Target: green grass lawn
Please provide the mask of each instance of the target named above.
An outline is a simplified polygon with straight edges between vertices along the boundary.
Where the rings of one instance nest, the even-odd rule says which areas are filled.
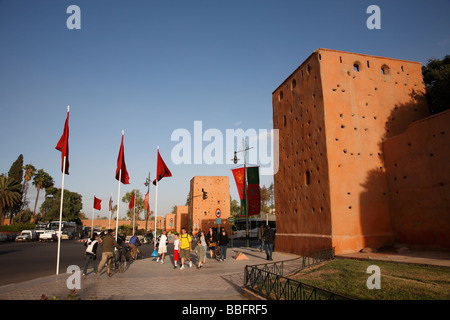
[[[290,277],[299,281],[355,299],[398,300],[450,300],[450,268],[377,261],[366,261],[350,259],[337,259],[321,265],[317,267],[301,271],[294,276]],[[376,265],[380,268],[381,274],[381,289],[368,289],[366,283],[368,279],[372,274],[366,272],[369,265]]]

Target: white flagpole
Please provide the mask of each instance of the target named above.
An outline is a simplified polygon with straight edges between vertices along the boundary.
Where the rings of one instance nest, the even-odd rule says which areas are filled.
[[[118,219],[119,215],[120,197],[120,191],[121,177],[122,171],[120,168],[119,173],[118,190],[118,199],[116,220],[116,224],[115,239],[117,242],[118,234]],[[122,138],[124,134],[124,130],[122,130]]]
[[[60,208],[59,227],[58,243],[57,254],[57,258],[56,275],[59,275],[60,254],[61,236],[62,213],[63,207],[63,198],[64,186],[65,170],[66,160],[66,156],[64,156],[63,162],[62,181],[61,193]],[[67,113],[69,113],[70,106],[68,104],[67,109]]]
[[[157,236],[157,203],[158,195],[157,197],[158,185],[158,171],[156,177],[155,183],[156,181],[155,190],[155,231],[154,238],[156,242]],[[157,149],[159,153],[159,145],[157,148]]]
[[[135,234],[135,214],[136,198],[136,193],[134,193],[135,202],[133,208],[133,237]]]
[[[62,212],[63,208],[63,198],[64,186],[65,168],[66,160],[66,156],[64,156],[62,180],[61,195],[60,207],[59,226],[58,240],[57,259],[56,275],[59,275],[60,253],[61,237]]]
[[[94,205],[93,206],[92,212],[91,225],[91,238],[93,237],[93,233],[94,221]],[[95,192],[94,194],[94,203],[95,205]]]
[[[111,225],[112,211],[112,193],[111,191],[110,201],[109,206],[110,204],[109,217],[109,225],[108,229],[111,229]]]
[[[120,169],[119,173],[119,177],[118,194],[118,200],[116,216],[116,224],[115,239],[117,242],[118,230],[118,219],[119,215],[120,193],[120,188],[121,172],[122,170]]]

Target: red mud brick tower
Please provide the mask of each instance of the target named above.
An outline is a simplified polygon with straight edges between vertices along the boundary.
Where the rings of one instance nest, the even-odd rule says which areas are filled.
[[[176,224],[176,231],[179,233],[181,233],[181,228],[186,228],[187,230],[189,225],[188,222],[188,206],[176,206],[176,216],[175,220]]]
[[[273,92],[273,117],[274,129],[279,129],[279,169],[274,179],[277,225],[276,250],[301,254],[317,249],[335,247],[337,253],[355,252],[365,247],[379,247],[394,240],[389,207],[389,198],[381,143],[387,137],[403,132],[410,123],[428,115],[427,104],[415,99],[416,95],[424,92],[420,63],[318,48]],[[408,106],[408,112],[397,112],[395,119],[390,118],[394,111]]]
[[[219,227],[216,224],[216,213],[219,208],[220,211],[220,218],[222,219],[222,223],[221,227],[225,227],[229,235],[231,231],[227,219],[230,215],[230,202],[229,181],[229,177],[225,176],[196,176],[191,179],[190,190],[190,198],[188,218],[189,219],[190,227],[194,234],[201,230],[207,232],[210,227]],[[202,196],[202,189],[207,192],[207,199],[204,200]]]

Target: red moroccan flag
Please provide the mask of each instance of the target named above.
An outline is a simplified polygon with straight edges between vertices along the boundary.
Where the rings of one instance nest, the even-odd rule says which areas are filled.
[[[101,201],[103,201],[99,199],[94,196],[94,201],[93,208],[97,210],[101,210]]]
[[[170,171],[161,157],[158,148],[157,157],[157,180],[156,178],[153,182],[154,185],[156,185],[156,181],[160,181],[162,178],[167,177],[171,177],[172,175]]]
[[[247,167],[246,170],[247,175],[246,179],[247,179],[248,216],[256,215],[260,214],[260,207],[261,201],[259,181],[259,167]],[[239,195],[241,204],[240,217],[246,217],[247,213],[245,194],[244,171],[244,167],[236,169],[232,169]]]
[[[68,144],[69,134],[69,129],[68,125],[69,117],[69,107],[68,107],[66,120],[63,133],[55,148],[57,150],[61,152],[61,172],[66,173],[64,174],[69,174],[69,148]],[[64,168],[64,156],[65,158],[65,171]]]
[[[136,193],[134,193],[129,203],[129,209],[131,210],[135,205],[135,199]]]
[[[112,209],[112,197],[110,197],[109,206],[109,210],[111,213]]]
[[[233,175],[234,176],[239,195],[241,205],[240,216],[246,216],[246,203],[245,199],[244,182],[244,167],[236,169],[232,169]]]
[[[149,202],[149,193],[147,192],[145,196],[144,205],[144,210],[148,211],[147,212],[146,220],[150,219],[149,218],[150,209]]]
[[[121,172],[121,176],[120,181],[124,184],[129,184],[129,176],[127,171],[125,162],[124,149],[123,143],[124,135],[122,131],[122,139],[117,162],[116,177],[115,175],[116,180],[119,180],[120,170],[122,170]]]

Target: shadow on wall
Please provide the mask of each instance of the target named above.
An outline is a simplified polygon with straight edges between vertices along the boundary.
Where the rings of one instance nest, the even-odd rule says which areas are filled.
[[[410,93],[410,101],[406,103],[395,105],[385,123],[385,131],[381,140],[378,144],[378,154],[381,166],[368,170],[365,181],[360,185],[365,189],[360,195],[360,221],[362,233],[365,237],[364,247],[378,248],[390,244],[395,241],[395,232],[392,228],[388,183],[387,179],[385,161],[382,144],[385,140],[400,134],[406,130],[409,125],[415,121],[425,118],[429,115],[428,109],[424,95],[416,93],[414,90]]]

